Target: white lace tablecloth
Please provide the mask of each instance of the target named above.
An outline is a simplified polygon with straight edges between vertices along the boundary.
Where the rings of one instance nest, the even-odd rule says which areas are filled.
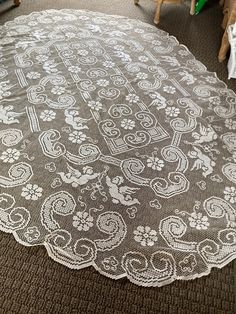
[[[126,276],[134,283],[145,286],[160,286],[170,283],[176,279],[192,279],[209,273],[212,267],[222,267],[236,257],[236,133],[236,94],[194,58],[192,54],[172,36],[150,25],[122,17],[110,16],[94,12],[69,10],[50,10],[19,17],[0,28],[0,230],[14,234],[16,240],[25,245],[44,245],[52,258],[68,267],[79,269],[91,265],[104,275],[116,279]]]

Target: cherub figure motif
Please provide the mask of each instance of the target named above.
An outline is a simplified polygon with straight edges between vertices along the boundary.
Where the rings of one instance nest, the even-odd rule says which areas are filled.
[[[106,183],[109,188],[109,192],[112,198],[112,202],[115,204],[119,204],[120,203],[124,205],[129,206],[136,204],[140,204],[140,203],[137,198],[132,199],[131,194],[137,193],[136,192],[140,189],[138,188],[133,188],[126,186],[121,186],[124,181],[123,177],[121,176],[117,176],[112,179],[108,176],[106,176]]]
[[[180,66],[180,65],[176,57],[166,56],[162,56],[162,58],[161,56],[162,60],[168,63],[172,66]]]
[[[200,134],[196,132],[193,132],[192,135],[194,137],[195,141],[194,143],[196,144],[207,143],[205,142],[210,142],[217,139],[217,135],[213,128],[211,126],[205,127],[204,125],[200,124]]]
[[[72,184],[73,187],[76,187],[84,185],[88,183],[89,181],[94,179],[98,177],[99,175],[99,173],[94,173],[93,168],[89,166],[86,166],[82,168],[83,173],[67,164],[68,173],[60,172],[58,173],[63,181],[64,182],[68,184]]]
[[[88,129],[88,126],[84,124],[86,124],[90,119],[87,119],[79,117],[79,112],[77,110],[71,109],[66,109],[64,113],[65,115],[65,122],[73,127],[73,129],[78,130]]]
[[[193,75],[188,72],[184,70],[178,74],[182,76],[182,79],[181,77],[180,81],[185,82],[186,82],[187,85],[195,84],[193,83],[197,80],[196,79]]]
[[[203,176],[206,177],[212,173],[213,171],[213,167],[215,166],[215,162],[211,160],[208,156],[202,153],[200,149],[194,146],[194,148],[193,146],[194,151],[190,151],[188,152],[188,156],[191,158],[196,159],[191,170],[191,171],[196,169],[197,170],[202,169],[203,171]]]
[[[116,30],[112,31],[107,32],[107,34],[113,37],[124,37],[128,35],[124,32]]]
[[[15,85],[9,85],[9,79],[8,81],[0,82],[0,100],[1,100],[5,97],[7,97],[11,95],[11,92],[9,90]]]
[[[11,111],[13,108],[13,106],[6,106],[0,105],[0,122],[4,122],[2,123],[7,124],[19,123],[19,120],[15,118],[22,116],[21,115],[24,113],[18,113]]]

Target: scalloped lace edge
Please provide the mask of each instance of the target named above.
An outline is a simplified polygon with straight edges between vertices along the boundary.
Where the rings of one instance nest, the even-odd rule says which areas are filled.
[[[130,282],[135,284],[139,286],[148,287],[161,287],[170,284],[176,280],[180,280],[187,281],[192,280],[206,276],[210,274],[213,268],[220,269],[226,266],[231,262],[236,259],[236,252],[231,256],[227,260],[221,264],[216,266],[210,266],[206,265],[207,269],[205,272],[198,274],[187,276],[173,276],[170,280],[163,283],[155,282],[149,283],[145,283],[134,279],[126,272],[117,276],[104,272],[97,266],[95,262],[91,262],[81,266],[74,266],[70,264],[55,257],[51,252],[48,245],[45,241],[39,244],[34,245],[23,241],[17,235],[16,231],[11,230],[7,231],[0,226],[0,230],[3,232],[12,234],[17,242],[22,245],[29,247],[38,246],[44,246],[49,257],[60,264],[72,269],[80,270],[91,266],[102,275],[114,280],[118,280],[126,277]],[[83,9],[47,9],[49,10],[34,11],[26,15],[21,15],[17,17],[10,21],[5,22],[3,25],[0,25],[0,30],[5,27],[6,27],[9,22],[14,22],[17,18],[22,17],[29,17],[34,14],[44,12],[53,12],[58,11],[71,12],[89,12],[96,13],[99,15],[122,18],[131,21],[137,21],[141,24],[146,25],[155,29],[159,29],[155,26],[147,23],[140,20],[119,15],[113,15],[100,12]],[[205,65],[201,61],[197,60],[200,64],[205,69],[204,73],[214,74],[215,77],[219,83],[221,83],[236,96],[236,93],[232,89],[228,88],[227,84],[218,77],[216,72],[209,71]],[[196,58],[193,54],[188,47],[180,43],[176,37],[163,30],[160,30],[168,37],[174,38],[179,45],[187,50],[192,56],[194,61]]]

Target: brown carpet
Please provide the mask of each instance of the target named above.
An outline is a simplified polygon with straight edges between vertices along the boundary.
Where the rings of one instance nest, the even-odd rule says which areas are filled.
[[[92,268],[77,271],[71,270],[55,262],[48,257],[44,247],[23,247],[14,240],[13,236],[0,232],[0,313],[54,313],[99,313],[103,314],[110,313],[160,313],[181,314],[193,313],[216,314],[234,314],[234,290],[233,267],[232,263],[228,266],[221,270],[213,270],[209,276],[192,281],[185,282],[181,281],[162,288],[147,288],[139,287],[123,279],[116,281],[107,278],[99,274]],[[217,58],[222,32],[220,26],[222,14],[217,2],[209,0],[209,4],[199,16],[191,17],[188,13],[188,6],[163,6],[160,27],[177,37],[179,41],[187,46],[195,56],[205,64],[210,71],[215,71],[220,79],[224,80],[230,88],[236,90],[236,80],[227,81],[227,73],[226,62],[219,64]],[[123,15],[151,23],[155,10],[155,6],[150,0],[140,0],[140,6],[134,6],[131,0],[24,0],[19,8],[11,8],[12,1],[8,0],[0,5],[0,25],[17,16],[27,14],[31,12],[51,8],[67,8],[88,9],[113,14]]]

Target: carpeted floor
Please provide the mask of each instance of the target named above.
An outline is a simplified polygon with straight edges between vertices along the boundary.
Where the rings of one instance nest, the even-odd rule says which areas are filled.
[[[208,276],[193,281],[183,282],[177,282],[162,288],[143,288],[132,284],[125,279],[114,281],[99,274],[92,268],[76,271],[71,270],[51,260],[43,247],[24,247],[18,244],[10,234],[0,233],[0,313],[61,313],[99,313],[103,314],[110,313],[160,313],[181,314],[193,313],[216,314],[234,314],[234,280],[232,263],[221,270],[215,270]],[[191,17],[188,13],[189,8],[185,6],[163,6],[161,21],[159,27],[177,37],[179,41],[187,46],[195,56],[207,66],[210,71],[215,71],[220,79],[226,82],[230,88],[236,90],[236,80],[227,81],[227,62],[218,63],[217,57],[222,33],[220,26],[222,18],[222,13],[218,5],[218,1],[209,1],[208,5],[199,16]],[[8,0],[0,4],[0,25],[17,16],[27,14],[31,12],[51,8],[66,8],[87,9],[112,14],[123,15],[150,23],[152,23],[155,7],[154,3],[148,0],[140,0],[140,6],[134,6],[132,0],[43,0],[24,0],[19,8],[11,8],[12,1]]]

